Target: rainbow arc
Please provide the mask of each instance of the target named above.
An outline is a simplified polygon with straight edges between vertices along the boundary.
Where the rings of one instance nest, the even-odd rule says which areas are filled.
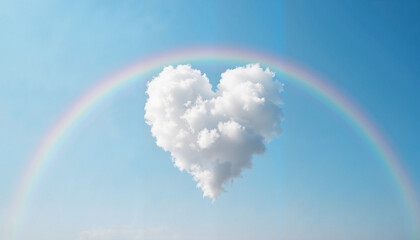
[[[74,101],[71,105],[45,135],[35,150],[33,155],[29,158],[21,175],[11,202],[9,218],[11,229],[11,235],[10,239],[14,239],[18,230],[19,223],[24,217],[25,207],[31,192],[36,186],[36,181],[41,177],[43,170],[49,162],[54,160],[54,154],[59,148],[65,139],[70,135],[83,119],[88,114],[98,106],[115,94],[137,82],[139,77],[157,71],[170,64],[203,62],[210,61],[236,63],[260,63],[281,74],[287,81],[300,87],[316,97],[345,119],[355,131],[357,131],[378,157],[395,183],[396,189],[406,207],[406,213],[410,221],[413,233],[416,237],[420,237],[418,232],[420,228],[420,218],[419,203],[414,189],[410,182],[408,173],[403,167],[399,158],[384,136],[360,108],[341,92],[332,85],[289,61],[261,52],[251,50],[228,47],[193,47],[162,53],[139,61],[107,77],[100,81],[79,98]]]

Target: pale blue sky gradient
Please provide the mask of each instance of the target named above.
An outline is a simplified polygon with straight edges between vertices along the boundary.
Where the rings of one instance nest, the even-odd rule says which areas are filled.
[[[22,168],[42,136],[72,101],[103,77],[134,61],[159,52],[180,47],[203,45],[229,45],[255,49],[289,58],[324,77],[357,102],[390,138],[395,149],[399,153],[416,189],[420,186],[419,117],[420,61],[420,1],[384,1],[334,1],[330,0],[284,1],[86,1],[0,1],[0,223],[7,218],[8,203]],[[214,203],[204,197],[188,174],[180,172],[172,166],[170,155],[155,145],[148,126],[144,123],[145,85],[156,73],[139,79],[138,84],[94,111],[82,124],[54,157],[34,189],[21,225],[19,239],[44,240],[75,240],[95,231],[123,235],[124,229],[140,230],[151,239],[192,239],[196,240],[219,239],[387,239],[391,240],[414,239],[408,229],[409,224],[401,198],[393,187],[393,181],[373,152],[343,119],[306,92],[292,85],[285,85],[283,135],[269,144],[265,155],[255,157],[253,169],[247,171]],[[228,66],[211,62],[193,66],[207,73],[213,84],[217,84],[220,75]],[[135,240],[131,235],[109,239]]]

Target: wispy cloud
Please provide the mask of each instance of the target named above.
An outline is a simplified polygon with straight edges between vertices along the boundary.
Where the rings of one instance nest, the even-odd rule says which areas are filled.
[[[177,235],[173,233],[166,227],[147,227],[143,228],[138,226],[128,225],[127,226],[106,228],[100,228],[88,230],[81,232],[76,240],[165,240],[163,239],[172,240],[176,240],[181,239]]]

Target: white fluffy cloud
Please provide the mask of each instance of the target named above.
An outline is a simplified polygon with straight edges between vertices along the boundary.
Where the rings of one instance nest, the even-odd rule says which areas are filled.
[[[223,186],[236,177],[240,177],[243,169],[250,168],[253,154],[264,154],[265,143],[280,135],[281,131],[280,123],[283,118],[281,105],[283,85],[274,79],[274,73],[268,69],[264,69],[257,64],[250,64],[246,66],[228,70],[221,75],[221,79],[216,92],[212,91],[212,87],[206,75],[188,65],[169,66],[164,68],[160,74],[148,83],[147,93],[149,97],[145,107],[145,120],[151,127],[152,134],[156,139],[156,143],[166,151],[170,151],[173,161],[176,167],[191,174],[205,195],[215,200],[224,189]]]

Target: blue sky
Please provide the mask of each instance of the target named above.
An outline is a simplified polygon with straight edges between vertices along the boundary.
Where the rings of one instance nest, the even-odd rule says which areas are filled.
[[[334,1],[320,0],[316,1],[231,1],[223,1],[4,1],[0,3],[0,220],[5,219],[10,198],[21,170],[39,140],[70,103],[102,77],[138,59],[166,50],[199,45],[230,45],[261,50],[288,58],[323,76],[342,90],[363,108],[389,138],[402,159],[416,189],[420,187],[420,153],[417,146],[420,129],[417,122],[420,110],[417,106],[420,69],[420,1]],[[19,239],[102,239],[138,239],[219,239],[412,239],[404,205],[393,187],[393,181],[373,152],[341,117],[306,92],[292,85],[285,85],[283,135],[267,145],[266,154],[254,158],[253,168],[247,171],[214,203],[204,197],[188,174],[179,172],[170,162],[170,154],[157,147],[144,120],[145,85],[157,72],[139,79],[138,84],[97,109],[81,125],[55,156],[35,187],[21,225]],[[229,67],[211,62],[194,66],[207,73],[213,84],[217,84],[221,73]]]

